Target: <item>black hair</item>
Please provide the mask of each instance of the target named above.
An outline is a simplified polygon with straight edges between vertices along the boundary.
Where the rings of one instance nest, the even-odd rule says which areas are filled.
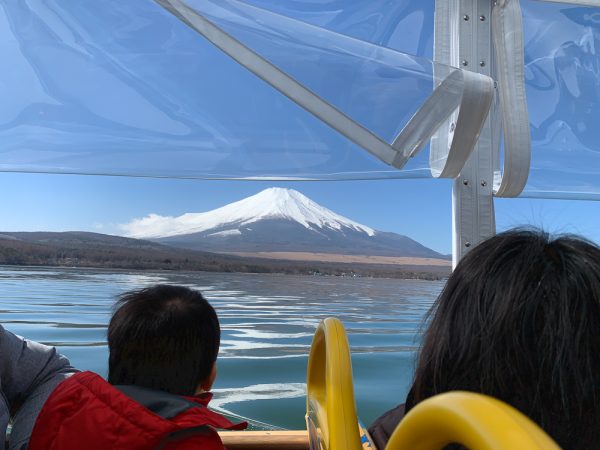
[[[109,365],[108,381],[114,385],[133,385],[162,390],[173,394],[184,395],[193,395],[198,387],[210,374],[217,357],[220,343],[220,328],[215,310],[202,296],[199,292],[182,286],[156,285],[143,289],[124,293],[117,299],[114,312],[108,327]]]
[[[535,230],[513,230],[495,236],[476,247],[461,260],[429,313],[430,323],[425,331],[416,369],[411,402],[415,404],[435,394],[453,390],[465,390],[491,395],[514,406],[541,426],[563,449],[600,448],[600,247],[577,236],[550,237],[547,233]]]

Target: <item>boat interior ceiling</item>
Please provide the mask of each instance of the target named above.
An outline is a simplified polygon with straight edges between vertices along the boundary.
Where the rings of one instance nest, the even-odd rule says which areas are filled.
[[[472,151],[489,108],[492,124],[504,123],[504,134],[498,125],[493,130],[494,187],[496,196],[513,196],[600,199],[600,127],[595,126],[600,110],[600,4],[597,0],[561,2],[505,0],[492,8],[494,55],[485,70],[471,71],[477,62],[461,61],[449,48],[445,59],[434,45],[434,25],[444,11],[449,18],[459,13],[459,1],[438,0],[383,2],[278,2],[271,0],[159,0],[155,2],[83,1],[73,4],[52,0],[45,2],[7,2],[0,8],[0,50],[7,68],[0,76],[3,101],[0,107],[0,170],[7,171],[214,179],[262,179],[285,180],[456,177]]]

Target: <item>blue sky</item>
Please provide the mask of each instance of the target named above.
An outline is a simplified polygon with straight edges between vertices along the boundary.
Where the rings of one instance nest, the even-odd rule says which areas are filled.
[[[36,3],[8,2],[0,11],[0,37],[3,55],[12,69],[0,73],[0,170],[106,171],[136,173],[229,173],[246,176],[285,172],[288,176],[309,169],[323,174],[388,169],[228,58],[154,2],[132,3],[117,0],[66,2],[51,0]],[[374,228],[407,235],[438,251],[451,252],[451,184],[443,179],[285,183],[205,181],[0,173],[0,230],[86,230],[117,234],[119,224],[153,213],[172,216],[216,208],[274,186],[291,187],[340,214]],[[245,1],[336,33],[323,34],[297,23],[291,33],[288,21],[279,34],[289,39],[294,50],[260,38],[264,33],[249,34],[245,37],[293,75],[384,139],[393,137],[433,88],[427,61],[378,51],[370,43],[426,58],[432,58],[434,0],[343,0],[249,0]],[[529,190],[568,189],[593,192],[600,199],[600,127],[596,126],[600,105],[600,53],[600,25],[590,18],[589,9],[524,0],[526,80],[534,151]],[[551,231],[580,233],[600,243],[598,202],[517,199],[496,201],[498,229],[531,224]],[[407,164],[410,171],[427,171],[427,152],[423,152]],[[320,36],[333,40],[319,49]],[[352,49],[347,55],[335,49]],[[413,68],[403,72],[404,63]]]
[[[253,194],[273,185],[297,189],[314,200],[338,213],[376,229],[404,234],[442,253],[451,253],[451,183],[447,180],[404,180],[284,183],[178,180],[83,176],[0,173],[0,190],[2,197],[0,204],[0,231],[23,231],[46,230],[56,231],[81,230],[109,233],[119,233],[118,225],[151,213],[176,216],[188,212],[201,212],[216,208]],[[532,225],[559,233],[579,233],[600,243],[600,206],[597,202],[581,201],[514,199],[496,199],[497,222],[499,231],[513,226]]]

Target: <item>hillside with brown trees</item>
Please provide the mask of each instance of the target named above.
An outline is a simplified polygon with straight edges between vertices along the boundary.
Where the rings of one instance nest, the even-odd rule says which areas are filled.
[[[245,257],[174,248],[148,241],[86,232],[0,232],[0,265],[55,266],[108,268],[138,270],[170,270],[228,272],[298,274],[309,275],[358,276],[400,278],[438,279],[448,276],[449,267],[395,265],[386,264],[344,263],[309,261],[298,261]]]

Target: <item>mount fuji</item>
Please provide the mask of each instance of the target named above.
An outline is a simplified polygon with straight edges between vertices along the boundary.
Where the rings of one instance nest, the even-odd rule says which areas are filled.
[[[128,237],[147,239],[175,247],[221,253],[305,252],[356,255],[408,257],[446,259],[446,257],[405,236],[394,233],[379,231],[342,216],[322,206],[295,190],[275,187],[261,191],[257,194],[214,210],[201,213],[189,213],[176,217],[166,217],[153,214],[120,226]]]

